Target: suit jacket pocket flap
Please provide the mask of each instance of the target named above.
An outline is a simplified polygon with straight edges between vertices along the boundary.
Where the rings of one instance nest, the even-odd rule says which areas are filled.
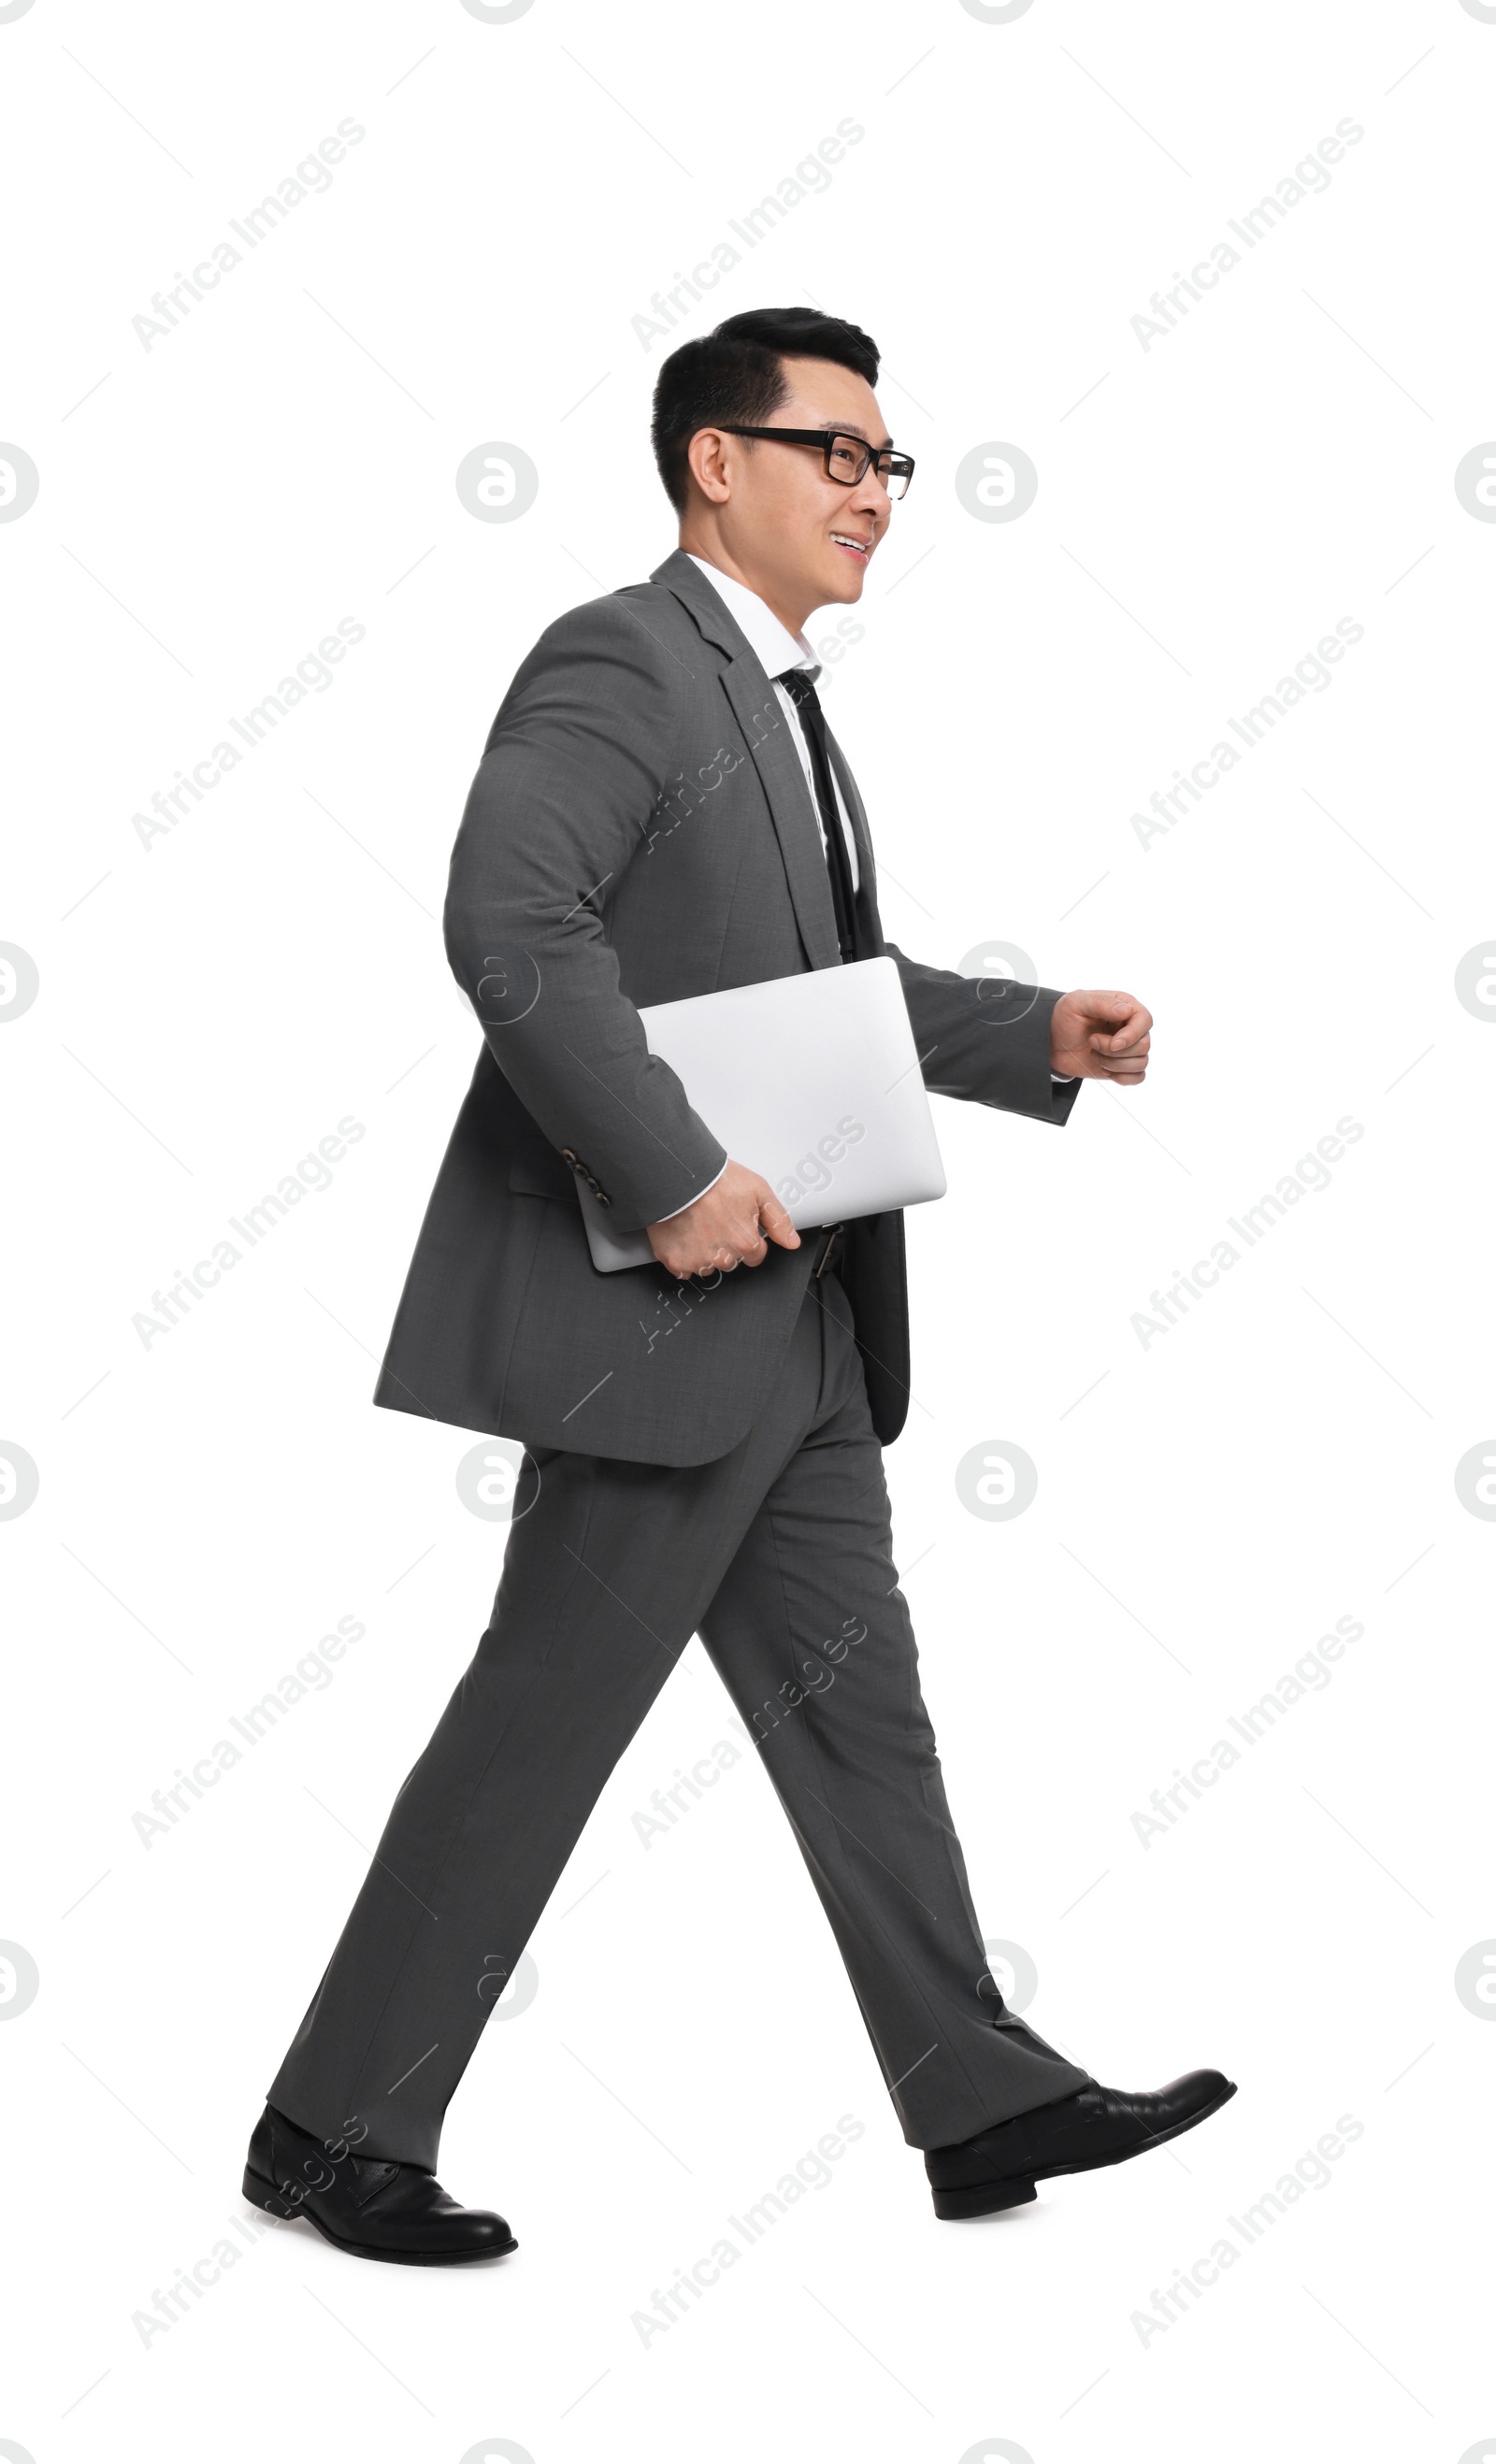
[[[512,1190],[576,1202],[576,1184],[570,1169],[558,1154],[530,1152],[520,1155],[510,1164],[508,1185]]]

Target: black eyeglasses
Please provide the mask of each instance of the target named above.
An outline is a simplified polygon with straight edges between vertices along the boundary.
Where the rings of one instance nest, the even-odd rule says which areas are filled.
[[[892,501],[898,501],[906,493],[915,466],[911,456],[889,449],[874,449],[855,435],[827,429],[804,430],[775,427],[724,426],[724,432],[751,438],[780,441],[817,448],[823,451],[827,476],[846,486],[855,486],[864,478],[870,465],[876,467],[878,476]]]

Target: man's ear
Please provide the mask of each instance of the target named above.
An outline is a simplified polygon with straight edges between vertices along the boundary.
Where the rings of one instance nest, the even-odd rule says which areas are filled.
[[[687,451],[688,467],[695,483],[709,502],[720,504],[730,500],[731,485],[726,473],[727,443],[720,430],[706,429],[696,432],[692,438]]]

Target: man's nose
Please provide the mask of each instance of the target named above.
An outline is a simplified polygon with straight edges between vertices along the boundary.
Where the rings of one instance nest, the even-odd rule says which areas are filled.
[[[880,528],[889,519],[891,501],[886,486],[870,464],[868,472],[848,494],[851,509],[860,514],[870,515]]]

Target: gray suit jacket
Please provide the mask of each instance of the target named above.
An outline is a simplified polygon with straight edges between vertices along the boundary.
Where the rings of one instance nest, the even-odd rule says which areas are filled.
[[[684,552],[674,552],[644,584],[578,606],[547,628],[517,672],[492,727],[452,852],[444,930],[450,963],[482,1021],[484,1043],[424,1219],[374,1397],[377,1403],[539,1445],[675,1465],[712,1461],[739,1441],[780,1368],[814,1260],[814,1238],[752,1268],[679,1285],[658,1266],[603,1275],[591,1266],[575,1179],[606,1194],[618,1230],[636,1229],[680,1209],[717,1173],[726,1153],[671,1068],[648,1051],[638,1007],[841,963],[829,881],[814,808],[778,695],[722,601]],[[882,938],[867,815],[835,739],[829,748],[858,844],[863,946],[897,962],[927,1085],[934,1090],[1063,1124],[1078,1089],[1050,1082],[1048,990],[1030,1002],[911,959]],[[876,1430],[888,1443],[907,1412],[909,1361],[902,1215],[858,1222],[839,1272],[852,1304]]]

